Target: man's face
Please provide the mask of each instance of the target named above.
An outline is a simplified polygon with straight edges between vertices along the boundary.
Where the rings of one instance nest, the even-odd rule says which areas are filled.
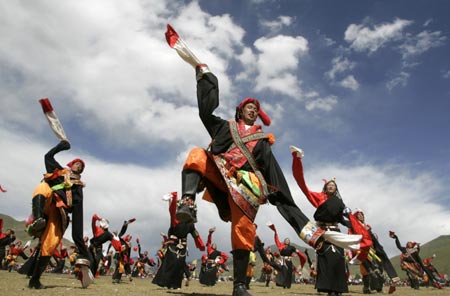
[[[75,173],[81,173],[81,172],[83,168],[83,166],[81,162],[76,162],[72,165],[71,170]]]
[[[253,125],[257,118],[258,114],[258,110],[257,106],[253,103],[248,103],[242,108],[241,113],[241,119],[248,125]]]

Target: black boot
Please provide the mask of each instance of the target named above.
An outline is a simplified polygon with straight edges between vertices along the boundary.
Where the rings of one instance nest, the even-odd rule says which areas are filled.
[[[245,286],[248,291],[250,288],[251,277],[246,277],[246,281]]]
[[[370,277],[369,275],[365,275],[362,277],[363,283],[363,294],[371,294],[370,283]]]
[[[32,200],[32,213],[34,217],[34,220],[32,224],[28,226],[27,231],[28,232],[30,236],[36,237],[40,237],[44,231],[46,226],[46,220],[44,215],[44,211],[46,200],[46,199],[43,195],[39,194],[39,195],[34,196]]]
[[[195,197],[199,187],[200,182],[202,178],[201,174],[195,171],[191,170],[182,170],[182,198],[178,202],[176,214],[176,219],[181,222],[191,222],[193,223],[197,222],[196,213],[197,211],[195,203]]]
[[[233,250],[233,271],[234,277],[233,288],[233,292],[232,296],[251,296],[251,294],[247,292],[246,285],[246,275],[248,266],[249,258],[250,251],[246,250],[238,249],[240,250]]]
[[[41,289],[45,289],[47,287],[43,285],[42,285],[40,281],[40,278],[42,274],[45,270],[49,262],[51,257],[49,256],[40,256],[37,262],[36,263],[34,271],[32,276],[29,282],[29,288]]]

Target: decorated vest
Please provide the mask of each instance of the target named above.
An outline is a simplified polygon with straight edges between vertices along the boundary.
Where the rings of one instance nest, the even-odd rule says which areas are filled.
[[[241,121],[237,123],[237,125],[239,134],[241,138],[245,138],[244,142],[250,153],[252,153],[259,139],[265,135],[262,130],[260,125],[256,125],[250,126],[247,130],[244,123]],[[237,168],[241,168],[248,160],[242,153],[240,149],[233,144],[228,151],[223,154],[223,158],[233,166]]]
[[[265,204],[268,193],[268,187],[262,174],[258,169],[257,165],[253,156],[253,151],[258,141],[269,137],[263,133],[259,125],[251,126],[246,130],[242,121],[238,123],[230,120],[229,124],[232,137],[234,142],[225,153],[217,155],[210,154],[214,161],[228,188],[228,192],[236,204],[253,222],[255,218],[260,204]],[[254,171],[250,172],[241,169],[243,165],[248,162]]]

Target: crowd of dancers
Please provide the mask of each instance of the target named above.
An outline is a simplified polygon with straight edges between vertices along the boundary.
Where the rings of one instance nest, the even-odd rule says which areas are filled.
[[[167,235],[162,232],[161,248],[153,252],[154,256],[149,256],[149,251],[142,251],[139,237],[132,241],[132,236],[125,233],[134,219],[124,221],[120,233],[109,232],[109,221],[94,214],[92,218],[92,238],[85,237],[85,243],[95,262],[91,267],[91,272],[95,277],[106,276],[111,277],[113,284],[140,279],[150,279],[153,284],[170,289],[181,289],[183,285],[188,286],[191,280],[198,280],[201,285],[212,287],[221,281],[232,280],[228,266],[229,254],[217,249],[217,245],[213,240],[214,227],[209,229],[206,246],[192,223],[185,225],[177,223],[175,216],[177,197],[176,191],[163,197],[169,204],[170,226]],[[436,255],[422,259],[420,255],[420,243],[409,241],[403,246],[395,233],[390,231],[390,236],[401,253],[400,258],[400,266],[405,273],[402,281],[397,275],[389,259],[374,234],[374,244],[364,262],[358,262],[360,269],[360,275],[350,274],[348,267],[356,262],[351,262],[356,256],[346,251],[345,257],[346,271],[344,275],[348,284],[355,285],[362,285],[364,294],[382,292],[385,286],[389,285],[389,293],[395,292],[392,287],[407,286],[412,288],[445,286],[449,285],[448,277],[437,270],[432,263]],[[289,238],[280,241],[274,224],[269,224],[269,229],[274,232],[274,241],[271,247],[265,247],[259,236],[255,236],[255,249],[251,252],[246,275],[245,289],[249,290],[253,281],[262,282],[267,287],[273,286],[288,289],[294,284],[317,284],[317,255],[309,256],[313,249],[304,248],[303,251],[291,244]],[[37,250],[30,240],[25,243],[15,239],[15,231],[9,228],[3,229],[3,220],[0,218],[0,255],[1,269],[10,272],[17,272],[31,277],[30,267]],[[75,245],[64,246],[61,242],[54,252],[45,271],[52,273],[77,274],[75,263],[79,253]],[[205,253],[200,258],[188,261],[187,236],[190,232],[196,247]],[[357,208],[355,214],[364,224],[364,213]],[[260,266],[260,270],[255,270],[255,266]],[[263,262],[257,264],[258,259]]]
[[[362,275],[363,293],[381,292],[385,284],[389,287],[388,293],[394,293],[401,281],[372,228],[366,223],[364,212],[359,209],[352,210],[345,204],[335,179],[326,180],[319,191],[310,190],[306,183],[303,165],[304,151],[294,146],[290,147],[292,158],[292,173],[301,191],[315,209],[313,219],[308,218],[298,206],[271,148],[275,141],[273,135],[265,133],[260,125],[255,123],[258,118],[266,127],[272,122],[256,98],[245,98],[236,107],[235,118],[231,120],[222,119],[214,113],[219,104],[219,81],[206,64],[200,62],[170,25],[165,35],[168,42],[184,60],[194,67],[197,84],[197,99],[200,119],[211,137],[211,144],[206,148],[196,147],[189,152],[181,173],[181,195],[173,191],[164,198],[168,203],[170,225],[155,258],[149,257],[148,251],[142,252],[139,238],[134,239],[129,230],[135,218],[125,220],[119,232],[110,231],[108,220],[99,213],[92,214],[92,237],[83,235],[83,189],[85,185],[81,176],[87,164],[77,157],[64,167],[54,158],[58,153],[70,149],[71,145],[48,99],[40,100],[45,115],[60,141],[46,153],[44,160],[46,171],[43,179],[32,194],[32,213],[26,223],[26,231],[37,242],[32,249],[28,243],[15,242],[14,230],[8,229],[0,234],[0,257],[3,267],[12,270],[19,255],[26,261],[17,270],[29,278],[29,289],[46,289],[40,277],[51,265],[53,273],[64,271],[66,257],[69,258],[72,273],[80,280],[84,289],[95,281],[95,276],[110,275],[115,284],[138,277],[151,277],[153,284],[170,289],[181,289],[184,278],[187,284],[197,270],[200,284],[213,287],[221,277],[233,268],[229,277],[233,284],[232,296],[250,296],[252,279],[255,278],[256,252],[262,260],[261,277],[267,287],[274,277],[275,286],[289,290],[300,274],[305,278],[303,270],[307,261],[310,269],[308,282],[313,282],[317,291],[337,296],[347,293],[350,280],[348,265],[358,264]],[[409,242],[403,247],[393,231],[391,235],[401,253],[401,266],[406,272],[410,287],[417,289],[423,282],[440,290],[449,282],[432,266],[432,258],[420,259],[420,244]],[[212,238],[215,228],[211,227],[205,244],[195,226],[197,222],[204,223],[197,211],[197,196],[200,192],[203,199],[216,205],[220,219],[231,224],[231,253],[220,251]],[[288,237],[281,242],[274,224],[268,223],[269,228],[274,234],[274,249],[267,248],[257,233],[257,226],[254,222],[260,205],[268,203],[274,206],[289,225],[296,239],[303,241],[311,250],[301,250],[293,245]],[[188,235],[195,241],[195,247],[204,253],[198,265],[188,261]],[[68,251],[61,243],[62,238],[71,221],[73,246]],[[348,233],[341,232],[342,225],[348,229]]]

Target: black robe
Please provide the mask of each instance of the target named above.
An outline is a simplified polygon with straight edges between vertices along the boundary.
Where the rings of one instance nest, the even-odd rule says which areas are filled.
[[[318,292],[327,292],[348,293],[348,289],[346,271],[346,266],[344,249],[331,244],[327,241],[323,241],[322,246],[316,251],[317,255],[317,271],[316,288]],[[337,191],[335,194],[317,208],[314,217],[318,222],[331,223],[337,224],[343,220],[342,213],[345,206]],[[341,232],[338,228],[333,231]]]
[[[271,204],[276,206],[279,212],[294,229],[297,234],[301,233],[302,228],[307,224],[309,220],[297,206],[294,201],[283,173],[277,161],[272,153],[271,147],[267,139],[260,139],[253,150],[253,155],[257,164],[267,183],[271,190],[270,194],[267,198]],[[214,110],[219,106],[219,92],[218,81],[215,75],[211,73],[207,73],[198,81],[197,88],[197,93],[199,112],[200,117],[204,125],[212,139],[211,152],[215,155],[226,152],[233,142],[229,126],[229,122],[213,114]],[[226,193],[221,193],[217,191],[213,191],[211,195],[216,196],[220,196],[226,200]],[[241,169],[249,171],[254,171],[247,161]],[[226,202],[219,204],[216,202],[220,212],[220,206],[227,206]]]
[[[160,266],[155,276],[152,281],[152,283],[162,287],[166,287],[170,289],[176,289],[181,288],[184,272],[186,267],[187,245],[187,238],[188,234],[192,235],[194,239],[198,236],[198,234],[193,223],[180,222],[175,226],[171,226],[168,232],[169,242],[167,245],[167,250]],[[176,240],[172,238],[176,236]]]
[[[278,273],[276,277],[276,285],[279,286],[290,289],[293,279],[293,270],[292,255],[296,252],[296,248],[290,245],[285,247],[280,251],[280,256],[283,257],[284,263],[283,265],[279,266]]]
[[[199,282],[204,285],[209,286],[213,286],[216,284],[218,275],[219,265],[218,264],[214,262],[217,257],[221,256],[221,252],[217,250],[215,250],[209,254],[208,255],[207,260],[210,261],[205,264],[202,265],[202,267],[199,278]]]

